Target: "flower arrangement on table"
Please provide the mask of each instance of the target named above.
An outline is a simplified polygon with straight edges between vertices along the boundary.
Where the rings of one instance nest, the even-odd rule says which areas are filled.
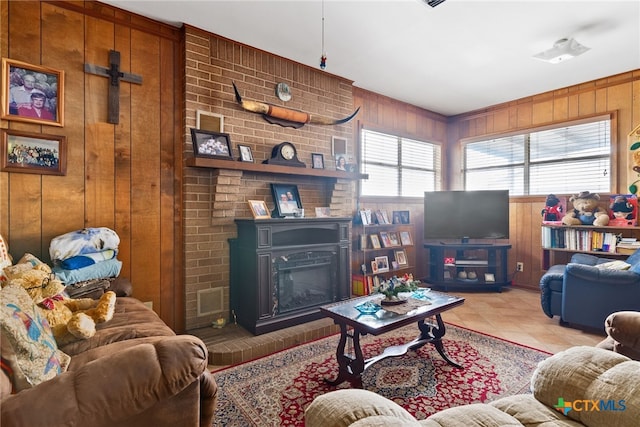
[[[389,302],[404,302],[398,296],[399,293],[404,292],[412,292],[418,289],[419,280],[414,280],[413,275],[411,274],[406,274],[400,278],[394,276],[388,280],[382,281],[378,287],[374,289],[376,292],[384,294],[386,298],[382,299],[382,303]]]

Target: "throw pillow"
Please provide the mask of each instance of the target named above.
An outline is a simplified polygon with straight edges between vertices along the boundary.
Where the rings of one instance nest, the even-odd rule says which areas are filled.
[[[631,264],[629,264],[623,261],[619,260],[613,260],[615,261],[606,262],[594,265],[596,266],[595,267],[600,269],[621,270],[628,270],[631,266]]]
[[[0,330],[2,341],[0,350],[3,364],[12,380],[14,392],[29,388],[52,378],[65,371],[71,358],[59,350],[48,323],[27,292],[22,286],[15,284],[9,284],[0,290]]]

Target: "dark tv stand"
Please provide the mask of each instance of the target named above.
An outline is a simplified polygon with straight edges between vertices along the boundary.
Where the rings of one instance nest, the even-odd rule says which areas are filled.
[[[503,287],[512,286],[507,273],[507,252],[512,246],[508,244],[488,244],[464,243],[450,244],[442,242],[438,243],[427,243],[423,245],[429,252],[429,276],[423,280],[434,288],[446,291],[451,290],[494,290],[501,293]],[[468,274],[472,272],[476,274],[476,278],[472,279],[460,277],[461,272]]]

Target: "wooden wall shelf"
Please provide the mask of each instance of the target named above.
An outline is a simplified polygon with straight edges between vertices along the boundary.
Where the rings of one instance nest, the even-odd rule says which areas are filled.
[[[231,160],[225,160],[197,157],[186,158],[186,165],[190,167],[249,171],[252,172],[272,174],[291,175],[312,176],[322,178],[329,178],[353,180],[368,179],[368,174],[364,174],[332,170],[294,167],[237,161]]]

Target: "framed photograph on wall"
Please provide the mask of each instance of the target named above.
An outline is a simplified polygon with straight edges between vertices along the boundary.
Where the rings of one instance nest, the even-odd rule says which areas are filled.
[[[221,159],[232,160],[231,144],[229,134],[198,130],[198,129],[191,128],[192,141],[195,157],[217,158]]]
[[[238,144],[239,156],[239,160],[245,162],[254,162],[254,158],[252,152],[251,147],[246,145],[242,145]]]
[[[324,159],[323,154],[317,153],[312,153],[312,168],[315,169],[324,169]]]
[[[341,155],[346,156],[347,152],[347,139],[343,137],[333,136],[332,137],[332,155],[337,158],[338,155]]]
[[[253,215],[254,219],[266,219],[271,218],[265,201],[259,200],[248,200],[249,207]]]
[[[2,140],[0,148],[0,154],[2,158],[0,164],[0,170],[7,172],[13,172],[58,175],[66,175],[66,137],[19,131],[6,129],[2,129]]]
[[[196,110],[196,128],[200,130],[213,132],[220,133],[224,132],[224,116],[214,113],[201,110]]]
[[[2,118],[8,120],[14,120],[62,127],[64,123],[64,71],[42,66],[34,65],[19,61],[3,58],[2,63]]]
[[[292,184],[277,184],[271,183],[271,190],[276,210],[276,214],[280,217],[297,216],[301,216],[300,213],[302,206],[297,186]]]

